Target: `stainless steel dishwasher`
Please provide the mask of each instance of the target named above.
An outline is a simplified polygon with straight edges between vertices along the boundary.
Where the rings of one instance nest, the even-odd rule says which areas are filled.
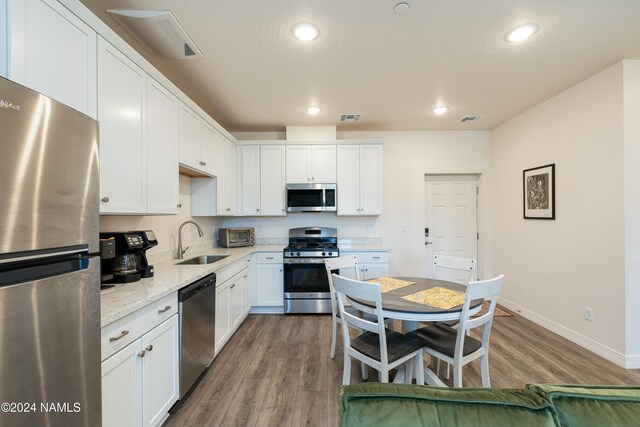
[[[180,324],[180,343],[181,347],[180,360],[180,399],[186,394],[214,358],[215,342],[215,293],[216,274],[210,274],[178,291]]]

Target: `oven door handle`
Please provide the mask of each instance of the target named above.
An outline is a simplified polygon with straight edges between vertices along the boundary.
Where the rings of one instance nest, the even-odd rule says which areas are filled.
[[[299,264],[324,264],[324,258],[285,258],[284,260],[284,264],[290,264],[294,265]]]

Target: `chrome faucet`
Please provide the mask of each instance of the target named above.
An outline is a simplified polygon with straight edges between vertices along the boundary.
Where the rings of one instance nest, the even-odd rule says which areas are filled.
[[[198,231],[199,236],[201,237],[203,236],[203,232],[199,225],[192,221],[185,221],[180,225],[178,233],[178,250],[177,259],[183,259],[183,256],[189,248],[190,247],[186,247],[183,251],[182,244],[182,229],[185,225],[190,223],[196,226]]]

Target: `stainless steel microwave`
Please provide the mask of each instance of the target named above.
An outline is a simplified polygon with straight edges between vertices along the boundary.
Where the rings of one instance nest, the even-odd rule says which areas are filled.
[[[287,198],[287,212],[327,212],[336,211],[336,184],[287,184],[286,188]]]
[[[219,243],[221,247],[234,247],[251,246],[255,245],[255,228],[219,228]]]

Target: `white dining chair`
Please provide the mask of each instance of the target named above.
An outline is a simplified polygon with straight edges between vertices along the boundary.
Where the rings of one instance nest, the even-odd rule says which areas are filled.
[[[387,383],[389,379],[389,371],[404,364],[405,380],[410,383],[412,376],[412,363],[415,363],[416,377],[417,384],[424,384],[423,340],[416,336],[405,335],[386,328],[382,314],[382,299],[379,284],[354,280],[333,274],[332,277],[337,297],[337,302],[342,322],[342,330],[344,349],[343,386],[350,383],[352,359],[356,359],[379,371],[380,382]],[[371,303],[375,306],[375,321],[367,320],[345,309],[345,300],[349,298]],[[347,325],[366,331],[352,339],[348,329]]]
[[[434,278],[439,279],[457,282],[465,285],[470,281],[477,280],[477,259],[473,258],[454,257],[445,255],[433,254]]]
[[[483,387],[490,387],[489,366],[489,340],[497,299],[504,280],[504,274],[492,279],[480,281],[473,281],[468,283],[462,310],[460,322],[457,330],[443,323],[439,323],[413,331],[408,334],[424,339],[426,343],[424,350],[428,354],[453,366],[453,381],[454,387],[462,387],[462,367],[475,359],[480,358],[481,365],[482,383]],[[470,305],[472,300],[483,299],[490,302],[490,307],[487,313],[474,318],[471,317]],[[467,335],[469,331],[483,326],[483,332],[481,341]]]
[[[360,278],[357,260],[357,256],[341,256],[343,257],[332,258],[328,258],[324,260],[328,278],[331,299],[332,321],[332,328],[331,343],[330,358],[334,359],[336,350],[337,338],[337,325],[342,323],[337,303],[335,290],[333,284],[332,273],[336,272],[344,276],[350,274],[353,270],[353,276],[357,281]],[[356,310],[351,307],[347,307],[346,310],[353,312]]]

